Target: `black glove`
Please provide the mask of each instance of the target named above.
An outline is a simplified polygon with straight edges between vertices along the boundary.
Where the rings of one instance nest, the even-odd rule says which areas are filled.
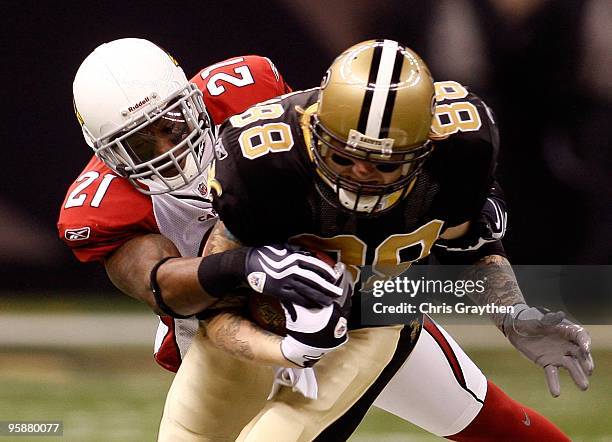
[[[468,252],[477,250],[484,244],[500,240],[505,236],[507,225],[507,214],[505,202],[501,193],[496,193],[497,188],[492,186],[488,195],[477,219],[473,221],[468,232],[464,235],[458,238],[450,240],[440,240],[435,245],[450,252]]]
[[[501,196],[492,194],[487,197],[478,221],[480,233],[480,236],[487,241],[493,241],[502,239],[505,234],[507,226],[507,212],[505,202]]]
[[[307,251],[292,245],[284,244],[285,245],[266,246],[249,249],[246,256],[245,269],[245,275],[248,283],[253,290],[308,308],[328,306],[337,298],[343,295],[343,289],[340,285],[343,274],[343,266],[338,264],[333,268]]]

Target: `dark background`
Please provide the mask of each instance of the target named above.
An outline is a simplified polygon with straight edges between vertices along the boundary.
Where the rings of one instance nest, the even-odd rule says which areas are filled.
[[[58,239],[54,224],[66,191],[91,156],[72,111],[72,79],[80,63],[100,43],[124,37],[144,37],[164,47],[176,57],[189,77],[207,65],[238,55],[259,54],[271,58],[294,90],[316,86],[335,55],[350,45],[368,38],[393,38],[418,51],[429,64],[436,80],[458,80],[485,99],[497,112],[502,140],[499,173],[511,210],[506,246],[513,262],[523,264],[611,264],[612,197],[610,140],[612,83],[610,73],[612,40],[609,29],[612,17],[608,0],[520,0],[372,1],[362,0],[318,1],[216,2],[202,1],[164,2],[142,0],[126,2],[59,2],[19,1],[3,10],[2,25],[2,165],[0,197],[0,294],[40,290],[57,297],[60,290],[106,292],[110,286],[100,264],[81,265]]]

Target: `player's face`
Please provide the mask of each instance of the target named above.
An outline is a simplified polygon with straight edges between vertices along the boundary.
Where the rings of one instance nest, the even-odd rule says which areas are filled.
[[[394,183],[401,176],[401,164],[375,163],[346,156],[338,152],[332,151],[325,158],[325,163],[335,172],[343,177],[353,179],[363,184],[373,184],[378,185]]]
[[[133,159],[139,163],[149,161],[167,152],[186,138],[189,134],[190,130],[187,124],[182,117],[178,117],[177,114],[170,114],[161,118],[126,139],[126,141],[132,152]],[[171,177],[177,175],[177,168],[168,168],[159,172],[166,177]],[[180,167],[184,166],[185,159],[179,161]],[[176,152],[176,157],[182,152]]]

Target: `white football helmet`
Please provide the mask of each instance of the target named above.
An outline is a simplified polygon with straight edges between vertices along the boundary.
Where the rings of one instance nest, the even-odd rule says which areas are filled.
[[[74,107],[86,141],[101,160],[119,175],[130,180],[138,190],[146,194],[159,194],[183,189],[203,174],[212,157],[212,135],[210,119],[204,105],[201,91],[188,81],[183,71],[172,57],[155,44],[143,39],[127,38],[103,44],[95,49],[83,62],[76,73],[73,85]]]

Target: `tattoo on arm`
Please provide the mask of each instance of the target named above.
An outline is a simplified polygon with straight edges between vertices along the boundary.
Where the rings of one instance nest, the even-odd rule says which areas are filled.
[[[244,318],[236,314],[230,313],[223,313],[218,317],[212,320],[218,324],[211,329],[207,326],[207,331],[213,334],[209,336],[216,346],[237,358],[251,361],[256,359],[256,355],[251,343],[261,342],[260,339],[265,339],[280,348],[280,344],[282,337],[261,328]],[[243,338],[248,336],[248,340]]]
[[[206,243],[203,254],[205,256],[241,247],[241,244],[237,238],[227,229],[222,221],[218,221],[215,225]]]
[[[253,360],[254,358],[254,354],[249,342],[245,340],[241,340],[237,336],[240,332],[241,324],[243,321],[241,317],[231,315],[225,320],[222,326],[215,330],[214,341],[219,348],[224,350],[233,356],[240,359]]]
[[[511,306],[520,303],[525,303],[525,301],[513,271],[509,262],[506,258],[498,255],[489,255],[479,260],[468,272],[466,279],[485,281],[485,289],[482,293],[472,292],[469,296],[477,305],[485,305],[490,304]],[[499,313],[495,314],[491,314],[491,318],[498,328],[502,330],[505,314]]]

